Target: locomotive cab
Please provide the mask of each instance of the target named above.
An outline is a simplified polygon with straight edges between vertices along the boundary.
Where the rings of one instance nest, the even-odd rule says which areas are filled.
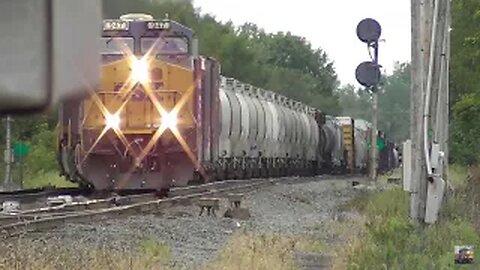
[[[196,90],[194,64],[195,41],[192,30],[172,20],[155,20],[152,16],[145,14],[128,14],[113,20],[104,20],[103,24],[101,57],[103,62],[100,87],[91,90],[91,96],[74,104],[64,104],[60,110],[61,127],[60,138],[61,167],[70,180],[87,184],[97,189],[159,189],[170,187],[175,179],[185,179],[190,177],[196,166],[194,158],[195,130],[194,101],[193,94]]]

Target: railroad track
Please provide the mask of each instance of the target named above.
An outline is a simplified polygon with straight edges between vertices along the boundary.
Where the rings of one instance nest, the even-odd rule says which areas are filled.
[[[302,183],[314,181],[319,181],[326,178],[332,179],[331,176],[322,176],[320,177],[308,177],[268,179],[236,180],[230,180],[219,182],[215,182],[202,185],[177,188],[172,189],[166,198],[158,198],[158,194],[152,193],[122,196],[79,202],[57,206],[26,210],[10,215],[0,215],[0,235],[5,238],[22,235],[26,233],[51,229],[68,223],[83,222],[92,222],[100,218],[137,214],[155,213],[178,204],[191,204],[203,197],[221,197],[231,193],[242,193],[278,184],[287,184]],[[335,179],[341,179],[346,177],[333,177]]]
[[[44,187],[46,188],[27,189],[23,190],[7,191],[0,191],[0,202],[9,201],[17,201],[22,204],[28,203],[32,203],[46,197],[63,195],[67,194],[73,196],[77,196],[86,194],[89,190],[82,188],[66,188]]]

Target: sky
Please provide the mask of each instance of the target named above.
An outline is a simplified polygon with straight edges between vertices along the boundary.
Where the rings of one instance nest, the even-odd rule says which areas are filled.
[[[410,0],[297,0],[293,1],[277,0],[194,0],[195,7],[200,8],[202,14],[208,13],[216,17],[218,21],[226,22],[230,20],[236,25],[241,25],[246,22],[251,22],[268,32],[289,31],[293,34],[304,37],[311,42],[313,47],[323,49],[333,62],[340,81],[343,85],[349,83],[360,87],[355,78],[355,69],[361,62],[370,60],[366,45],[357,38],[356,31],[357,24],[364,18],[372,18],[378,21],[382,27],[381,42],[379,46],[379,62],[388,74],[392,73],[395,61],[405,62],[410,60]]]

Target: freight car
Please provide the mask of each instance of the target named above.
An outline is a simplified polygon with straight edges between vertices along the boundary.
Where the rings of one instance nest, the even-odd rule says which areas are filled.
[[[221,76],[219,63],[213,58],[198,56],[194,34],[192,30],[172,20],[156,20],[146,14],[127,14],[116,20],[105,20],[103,24],[102,79],[99,89],[90,89],[91,94],[87,99],[66,101],[59,109],[58,158],[62,174],[71,181],[102,190],[131,189],[167,189],[173,186],[183,186],[196,181],[212,181],[221,179],[282,176],[293,175],[313,175],[321,173],[348,173],[365,171],[367,165],[370,126],[367,122],[346,117],[329,116],[316,109],[273,92]]]

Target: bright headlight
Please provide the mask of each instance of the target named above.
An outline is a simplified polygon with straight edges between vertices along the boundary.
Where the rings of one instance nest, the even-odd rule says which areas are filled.
[[[120,124],[120,116],[117,114],[110,114],[106,116],[106,124],[107,128],[111,128],[115,129],[119,128]]]
[[[143,83],[148,81],[149,77],[148,70],[148,64],[144,58],[140,59],[134,58],[132,62],[132,78],[135,82],[139,82]]]
[[[176,127],[177,123],[177,114],[172,112],[165,114],[162,118],[162,124],[167,128],[171,129]]]

